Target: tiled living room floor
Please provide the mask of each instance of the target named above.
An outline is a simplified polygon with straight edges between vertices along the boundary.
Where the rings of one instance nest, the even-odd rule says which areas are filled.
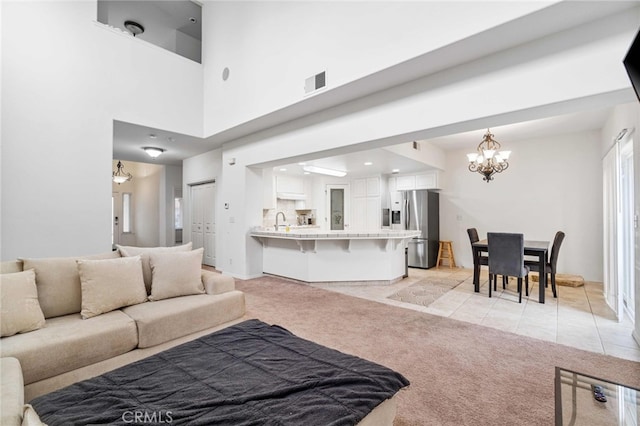
[[[409,277],[391,285],[381,285],[360,283],[352,285],[332,284],[312,284],[317,287],[392,305],[456,319],[591,351],[640,362],[640,347],[632,337],[632,323],[627,319],[619,324],[612,311],[606,304],[602,292],[602,283],[587,282],[583,287],[558,286],[558,298],[554,300],[550,285],[547,289],[545,305],[538,303],[538,282],[530,282],[530,296],[519,303],[515,284],[511,284],[504,292],[499,284],[492,298],[488,298],[487,275],[483,269],[480,293],[473,292],[472,269],[446,268],[423,269],[409,268]],[[429,277],[438,278],[456,278],[465,281],[426,307],[387,298],[418,281]]]

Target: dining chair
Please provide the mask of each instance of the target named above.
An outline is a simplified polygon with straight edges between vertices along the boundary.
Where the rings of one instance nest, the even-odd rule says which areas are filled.
[[[478,242],[479,238],[478,233],[476,228],[468,228],[467,231],[472,248],[472,252],[473,250],[473,243]],[[480,265],[488,265],[488,257],[486,256],[480,256]]]
[[[522,299],[522,281],[524,277],[525,283],[526,295],[529,296],[529,283],[528,279],[529,269],[525,264],[524,259],[524,238],[523,234],[508,233],[487,233],[489,257],[488,255],[489,277],[489,297],[491,297],[492,291],[492,278],[495,287],[496,276],[500,275],[512,277],[516,277],[520,304]]]
[[[550,274],[550,279],[547,280],[547,286],[549,281],[551,281],[552,290],[554,298],[557,298],[556,279],[556,273],[557,261],[560,247],[565,237],[565,233],[561,231],[557,231],[555,235],[549,259],[546,263],[545,268],[547,274]],[[539,266],[538,261],[528,260],[524,262],[530,269],[532,271],[539,272]]]
[[[472,253],[473,251],[473,243],[478,242],[479,238],[478,233],[476,228],[468,228],[467,231],[472,248]],[[479,259],[479,264],[482,265],[487,265],[488,267],[488,260],[489,260],[488,256],[483,256],[481,255]],[[506,288],[506,285],[508,278],[507,276],[503,276],[503,289]]]

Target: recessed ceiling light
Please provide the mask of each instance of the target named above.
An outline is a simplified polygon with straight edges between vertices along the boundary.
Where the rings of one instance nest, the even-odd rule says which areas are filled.
[[[194,24],[198,22],[197,20],[198,19],[194,17],[190,17],[189,20],[190,22]]]
[[[306,175],[310,175],[311,173],[312,172],[304,171],[303,174]]]
[[[370,162],[365,162],[364,165],[366,166],[370,166],[374,163]]]
[[[347,173],[343,171],[334,170],[321,167],[313,166],[304,166],[303,170],[307,172],[309,172],[328,175],[332,176],[341,177],[345,176]]]
[[[278,170],[283,172],[288,170],[285,168],[281,168]]]
[[[398,169],[394,169],[393,168],[392,173],[399,173],[400,170]]]
[[[149,138],[154,139],[155,139],[158,137],[154,134],[149,134]]]
[[[299,162],[298,165],[303,166],[307,164],[304,162]]]

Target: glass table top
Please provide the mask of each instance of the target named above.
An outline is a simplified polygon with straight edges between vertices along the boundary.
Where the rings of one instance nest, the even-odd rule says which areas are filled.
[[[556,367],[555,382],[555,424],[567,426],[575,425],[622,426],[638,426],[640,417],[640,390],[615,383],[592,376]]]

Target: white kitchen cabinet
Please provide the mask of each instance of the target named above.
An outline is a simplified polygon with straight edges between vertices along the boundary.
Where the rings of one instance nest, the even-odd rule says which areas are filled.
[[[407,175],[403,176],[398,176],[396,179],[396,188],[398,191],[405,190],[410,190],[415,189],[416,182],[415,175]]]
[[[390,177],[388,180],[388,190],[391,194],[392,193],[397,191],[397,178],[395,177]]]
[[[355,197],[366,197],[367,195],[367,179],[363,178],[358,178],[360,179],[353,179],[352,186],[352,196]]]
[[[415,176],[415,189],[438,189],[438,172],[436,171],[420,174]]]
[[[376,230],[381,228],[381,200],[379,196],[377,197],[366,197],[365,201],[366,205],[365,225],[365,229],[370,230]]]
[[[302,178],[295,177],[291,176],[276,176],[276,192],[299,194],[304,194],[304,183]]]
[[[381,178],[377,177],[366,178],[366,195],[369,197],[373,196],[375,197],[379,197],[380,195],[380,179]]]
[[[374,177],[352,179],[352,190],[351,194],[352,202],[351,208],[352,216],[351,221],[352,229],[365,230],[376,230],[381,228],[381,193],[380,176]]]

